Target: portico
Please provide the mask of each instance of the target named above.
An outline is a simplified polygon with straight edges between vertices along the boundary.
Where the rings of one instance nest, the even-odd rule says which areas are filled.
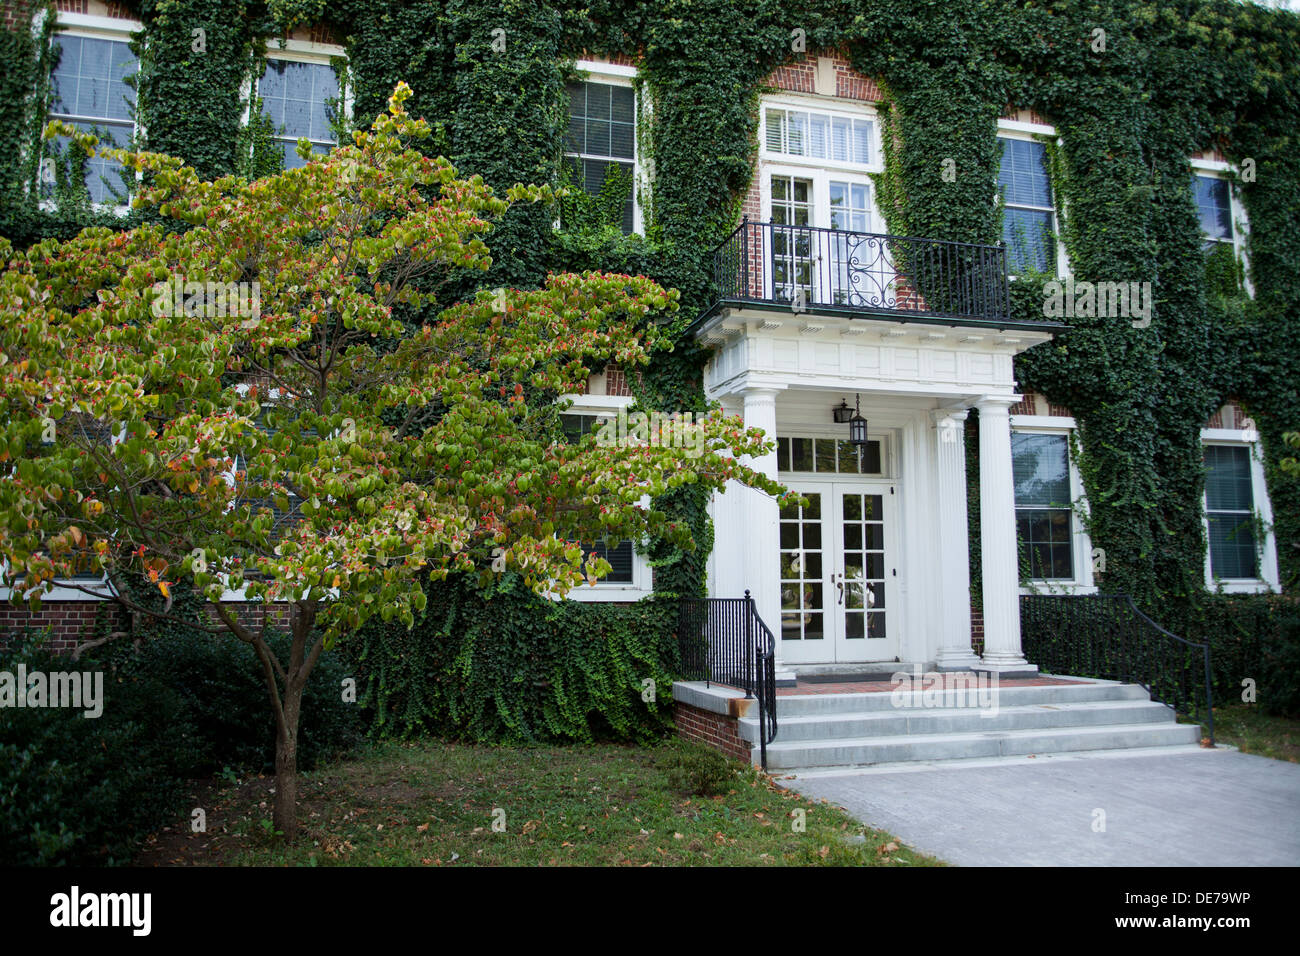
[[[706,395],[776,441],[776,450],[749,464],[802,494],[807,504],[781,509],[771,496],[736,484],[712,502],[716,538],[709,569],[709,596],[734,597],[751,590],[758,614],[777,636],[777,676],[837,665],[913,664],[945,670],[978,669],[1010,674],[1034,672],[1021,651],[1018,605],[1019,584],[1009,409],[1019,399],[1013,375],[1013,356],[1050,338],[1054,328],[890,309],[858,311],[810,306],[797,300],[726,302],[705,314],[695,327],[698,340],[715,348],[705,374]],[[980,566],[985,641],[982,659],[972,650],[965,427],[973,409],[978,419]],[[867,445],[853,446],[847,425],[833,422],[832,407],[857,401],[868,424]]]

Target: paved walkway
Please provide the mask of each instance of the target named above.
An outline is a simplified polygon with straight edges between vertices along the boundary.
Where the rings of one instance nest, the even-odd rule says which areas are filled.
[[[846,771],[824,770],[777,782],[814,798],[826,798],[864,822],[894,834],[914,848],[960,866],[1300,866],[1300,765],[1223,749],[1168,752],[1150,750],[1106,754],[1063,754],[1021,758]]]

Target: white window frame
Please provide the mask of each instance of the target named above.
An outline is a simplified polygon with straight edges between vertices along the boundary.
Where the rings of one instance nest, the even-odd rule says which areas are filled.
[[[1071,594],[1092,594],[1098,592],[1093,567],[1093,550],[1091,540],[1080,512],[1088,515],[1088,503],[1072,446],[1072,437],[1078,427],[1074,417],[1062,416],[1010,415],[1010,427],[1013,432],[1046,435],[1061,435],[1066,438],[1071,502],[1071,532],[1074,579],[1035,579],[1020,588],[1021,595],[1048,593]]]
[[[279,40],[276,45],[267,47],[265,61],[275,60],[328,66],[332,68],[332,59],[346,58],[346,51],[341,45],[321,43],[291,38]],[[256,94],[261,76],[249,76],[241,93],[244,101],[243,125],[247,126],[251,121],[252,94]],[[341,107],[343,114],[342,121],[349,126],[352,121],[353,93],[351,84],[345,84],[340,80]],[[286,140],[278,134],[272,134],[273,141],[280,143]],[[336,139],[331,148],[342,145]]]
[[[566,596],[568,600],[584,602],[636,602],[653,594],[653,572],[647,556],[633,542],[632,583],[609,582],[604,579],[598,580],[595,585],[583,584],[570,590]],[[633,404],[634,398],[630,396],[597,395],[589,394],[565,394],[559,400],[572,402],[561,414],[584,415],[593,415],[604,418],[615,418],[621,409],[626,409]],[[648,499],[643,499],[641,505],[646,508],[649,504]]]
[[[57,15],[55,28],[51,41],[56,43],[60,36],[73,36],[95,39],[105,39],[120,42],[129,42],[133,35],[143,29],[143,24],[139,21],[115,18],[92,14],[84,14],[59,11]],[[115,204],[96,202],[91,204],[92,210],[98,213],[110,212],[118,216],[125,216],[130,210],[130,193],[125,204]],[[38,199],[38,205],[41,210],[49,212],[55,211],[57,203],[51,199]],[[137,117],[132,115],[132,136],[139,136],[144,129]],[[43,121],[48,124],[52,115],[47,111]],[[137,60],[137,76],[139,72],[139,61]]]
[[[996,138],[1036,142],[1041,143],[1045,137],[1060,146],[1061,139],[1052,125],[1015,120],[998,119]],[[1052,191],[1052,231],[1055,248],[1055,278],[1062,279],[1071,274],[1067,251],[1061,239],[1062,210],[1060,198],[1049,176],[1049,187]],[[1009,246],[1007,252],[1008,257],[1007,264],[1010,279],[1014,281],[1017,277],[1011,270],[1011,251]],[[995,200],[1001,201],[996,175],[993,183]],[[1043,207],[1020,207],[1015,208],[1041,209]],[[1001,147],[999,142],[999,164],[1001,155]],[[1003,238],[999,232],[999,242]]]
[[[1207,494],[1203,492],[1201,501],[1203,530],[1207,539],[1204,566],[1206,588],[1211,591],[1221,590],[1226,593],[1277,593],[1281,591],[1272,508],[1267,491],[1262,448],[1258,431],[1252,427],[1242,429],[1207,428],[1201,430],[1201,445],[1216,445],[1246,448],[1249,454],[1254,511],[1263,526],[1263,541],[1257,541],[1259,576],[1255,578],[1227,579],[1215,578],[1211,568]]]
[[[813,184],[812,201],[813,227],[830,228],[830,185],[832,181],[866,185],[869,193],[870,233],[886,233],[887,227],[879,208],[876,184],[870,175],[884,171],[880,116],[871,106],[820,97],[781,94],[762,97],[759,108],[759,166],[760,206],[764,223],[772,221],[771,177],[788,176],[811,180]],[[803,157],[769,151],[767,147],[767,109],[798,110],[872,122],[869,144],[871,162],[867,164],[841,162],[829,158]]]
[[[632,201],[633,205],[632,235],[644,236],[644,221],[643,200],[648,190],[648,171],[641,154],[642,109],[649,110],[649,104],[641,103],[646,90],[636,88],[637,71],[635,67],[593,60],[577,60],[574,66],[575,81],[631,88],[634,94],[633,113]],[[563,154],[565,158],[574,157],[581,159],[608,159],[612,162],[627,161],[579,153],[571,153],[566,150]]]
[[[1243,272],[1243,284],[1248,296],[1254,298],[1254,288],[1250,278],[1250,265],[1247,240],[1249,233],[1249,223],[1245,207],[1240,196],[1240,177],[1235,165],[1225,161],[1193,158],[1189,161],[1192,175],[1227,181],[1228,187],[1230,222],[1234,255],[1241,264]],[[1203,241],[1210,238],[1201,234]],[[1209,240],[1225,244],[1222,240]],[[1197,212],[1199,233],[1199,209]]]

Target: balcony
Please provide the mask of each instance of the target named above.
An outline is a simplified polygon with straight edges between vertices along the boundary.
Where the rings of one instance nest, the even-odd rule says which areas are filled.
[[[1040,329],[1060,328],[1058,322],[1013,322],[1010,313],[1005,247],[847,231],[815,227],[746,221],[714,251],[714,272],[718,293],[713,305],[700,317],[701,321],[725,309],[774,308],[783,311],[895,319],[934,324]]]

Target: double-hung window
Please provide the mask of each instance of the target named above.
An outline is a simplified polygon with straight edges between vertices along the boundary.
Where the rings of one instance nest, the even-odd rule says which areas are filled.
[[[1234,245],[1235,239],[1229,185],[1227,180],[1216,176],[1194,173],[1191,180],[1200,228],[1206,249],[1212,249],[1217,244]]]
[[[1038,140],[1002,136],[998,188],[1003,204],[1003,239],[1007,246],[1009,272],[1015,276],[1029,270],[1054,274],[1056,261],[1055,218],[1052,191],[1046,164],[1046,146]]]
[[[565,142],[565,153],[573,183],[591,196],[600,196],[607,183],[613,186],[616,181],[627,186],[627,195],[622,206],[620,226],[625,235],[637,229],[638,210],[635,196],[637,183],[636,144],[636,92],[629,82],[618,76],[601,77],[568,83],[569,120]]]
[[[1064,434],[1013,432],[1012,445],[1017,531],[1030,579],[1047,581],[1054,580],[1072,581],[1076,578],[1068,437]]]
[[[306,162],[295,152],[299,138],[308,139],[313,154],[326,154],[337,143],[332,125],[339,100],[339,79],[330,63],[270,56],[257,85],[257,93],[263,112],[272,121],[273,139],[283,155],[283,169],[301,168]]]
[[[124,33],[114,36],[78,31],[61,33],[53,40],[57,62],[51,76],[49,118],[65,121],[82,131],[97,134],[101,148],[130,148],[134,130],[135,89],[126,81],[136,73],[138,64]],[[118,206],[127,203],[127,186],[123,177],[124,167],[115,161],[97,156],[85,162],[84,181],[91,203]],[[78,155],[69,139],[55,139],[46,144],[47,155],[51,160],[62,161]],[[53,177],[43,170],[42,194],[46,199],[54,195]]]
[[[1258,433],[1248,418],[1235,423],[1223,411],[1227,424],[1234,427],[1202,429],[1205,475],[1204,517],[1208,548],[1205,569],[1207,586],[1231,592],[1279,591],[1280,581],[1270,502],[1267,490]]]

